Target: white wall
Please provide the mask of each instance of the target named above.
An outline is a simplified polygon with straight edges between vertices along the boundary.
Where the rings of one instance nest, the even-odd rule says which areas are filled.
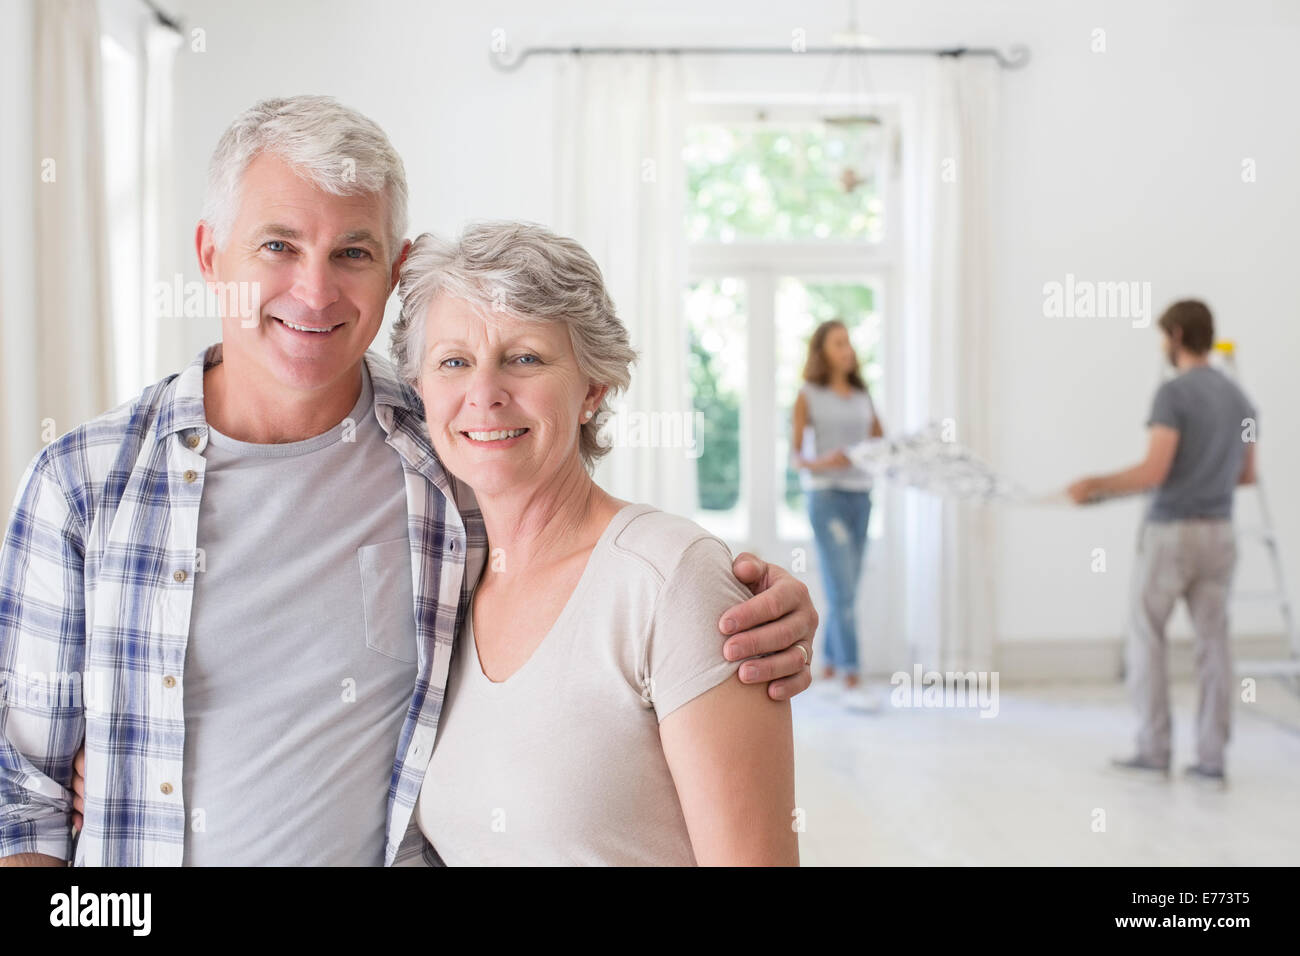
[[[1300,206],[1300,134],[1293,94],[1300,85],[1300,17],[1294,4],[1266,0],[1051,3],[1042,0],[862,2],[859,26],[888,44],[1031,45],[1029,69],[1005,74],[994,292],[998,339],[992,412],[998,422],[994,462],[1033,488],[1052,489],[1082,472],[1125,465],[1142,451],[1144,418],[1157,373],[1157,334],[1120,319],[1047,319],[1042,312],[1043,284],[1071,273],[1080,279],[1150,281],[1156,311],[1175,297],[1203,296],[1215,311],[1223,334],[1239,341],[1251,393],[1262,411],[1261,461],[1291,564],[1291,590],[1300,592],[1300,503],[1286,493],[1300,482],[1300,452],[1288,405],[1300,398],[1300,379],[1292,369],[1300,344],[1290,259],[1296,246],[1290,227]],[[498,216],[546,221],[551,217],[552,153],[550,72],[542,60],[505,75],[488,66],[490,31],[501,27],[516,45],[577,40],[625,43],[786,44],[797,27],[817,46],[845,24],[845,3],[718,0],[706,6],[679,0],[609,4],[586,0],[460,4],[391,0],[370,4],[249,0],[172,0],[187,28],[205,30],[206,53],[181,52],[178,68],[178,244],[189,253],[208,155],[223,126],[240,110],[268,94],[332,93],[380,122],[408,163],[413,229],[452,230],[468,218]],[[1007,511],[999,525],[999,630],[1005,639],[1115,636],[1120,630],[1138,512],[1135,502],[1085,510]],[[784,65],[803,93],[823,89],[827,62]],[[217,334],[216,325],[196,325],[189,334],[193,352]],[[733,69],[761,85],[773,74],[752,61]],[[1273,616],[1240,617],[1245,631],[1269,630]],[[1089,571],[1095,546],[1107,549],[1107,573]],[[1242,158],[1257,161],[1258,182],[1241,182]],[[1105,29],[1106,53],[1092,53],[1093,29]],[[722,75],[701,63],[698,77]]]
[[[1291,562],[1291,591],[1300,583],[1300,507],[1289,491],[1300,477],[1300,435],[1289,420],[1299,385],[1292,369],[1300,344],[1291,260],[1295,245],[1282,226],[1300,207],[1300,184],[1292,173],[1300,153],[1300,128],[1288,103],[1300,80],[1293,51],[1300,29],[1295,5],[1276,3],[1088,4],[1107,12],[1056,16],[1027,36],[1034,45],[1035,62],[1020,82],[1008,84],[1005,107],[1004,216],[999,227],[996,297],[1003,360],[996,371],[1001,466],[1032,484],[1048,485],[1078,471],[1123,465],[1144,449],[1143,423],[1157,371],[1157,333],[1122,320],[1043,318],[1042,283],[1073,273],[1080,278],[1151,281],[1156,308],[1178,297],[1202,296],[1215,311],[1222,336],[1238,340],[1249,390],[1261,412],[1261,463]],[[1105,634],[1122,620],[1138,513],[1136,502],[1086,512],[1008,512],[1000,543],[1000,624],[1006,637]],[[1238,631],[1276,627],[1277,614],[1240,614]],[[1108,53],[1089,52],[1088,29],[1106,27]],[[1088,567],[1093,547],[1106,548],[1108,573],[1094,575]],[[1243,157],[1256,160],[1259,180],[1248,185],[1240,178]],[[1264,571],[1254,552],[1243,561],[1242,573]]]

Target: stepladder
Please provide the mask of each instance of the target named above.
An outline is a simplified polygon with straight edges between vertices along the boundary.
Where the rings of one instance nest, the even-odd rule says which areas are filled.
[[[1240,571],[1234,578],[1231,598],[1233,605],[1260,604],[1272,605],[1277,609],[1285,643],[1284,655],[1271,659],[1236,659],[1234,669],[1240,677],[1277,677],[1288,681],[1295,692],[1300,693],[1300,635],[1297,631],[1294,609],[1283,562],[1277,529],[1269,501],[1260,460],[1257,454],[1254,481],[1237,487],[1238,504],[1245,504],[1243,498],[1254,497],[1252,520],[1246,523],[1238,522],[1236,533],[1239,554],[1248,555],[1262,547],[1271,580],[1262,582],[1245,581]],[[1210,363],[1242,386],[1235,342],[1218,341]],[[1242,422],[1244,440],[1254,441],[1256,437],[1256,422]]]

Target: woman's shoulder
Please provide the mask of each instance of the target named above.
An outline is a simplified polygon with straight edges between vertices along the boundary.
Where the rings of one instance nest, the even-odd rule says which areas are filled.
[[[698,561],[697,553],[711,554],[714,560],[730,564],[730,551],[722,540],[693,520],[661,510],[649,505],[640,504],[628,506],[623,524],[611,542],[613,549],[625,558],[642,565],[662,582],[672,576],[688,555]],[[713,546],[693,547],[699,542],[711,542]]]
[[[810,418],[825,408],[826,398],[830,390],[824,386],[811,382],[802,382],[796,396],[796,401],[801,402]]]

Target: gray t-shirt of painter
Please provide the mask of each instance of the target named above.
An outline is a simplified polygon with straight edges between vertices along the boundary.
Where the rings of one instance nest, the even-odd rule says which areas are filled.
[[[363,393],[348,418],[329,432],[301,442],[271,445],[241,443],[210,430],[197,534],[203,563],[197,576],[183,682],[185,729],[183,784],[188,821],[183,859],[184,865],[383,865],[386,803],[398,739],[416,680],[416,643],[403,469],[374,414],[371,384],[363,368]]]
[[[1163,383],[1157,391],[1147,425],[1165,425],[1179,431],[1178,447],[1168,476],[1152,497],[1146,519],[1159,522],[1196,518],[1231,518],[1235,488],[1243,468],[1247,440],[1257,439],[1256,409],[1237,385],[1217,369],[1196,366]]]

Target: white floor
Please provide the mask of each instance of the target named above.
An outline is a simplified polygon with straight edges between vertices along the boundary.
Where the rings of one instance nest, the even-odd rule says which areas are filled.
[[[797,798],[806,818],[800,841],[802,865],[1169,865],[1242,866],[1300,865],[1300,697],[1277,680],[1262,680],[1256,703],[1237,703],[1227,758],[1228,789],[1221,792],[1203,790],[1180,777],[1191,758],[1195,687],[1177,684],[1173,691],[1175,771],[1168,783],[1120,778],[1105,770],[1109,758],[1132,753],[1134,720],[1120,685],[1029,685],[1000,689],[1000,710],[996,718],[979,718],[977,710],[885,708],[877,714],[852,713],[838,704],[836,689],[816,684],[794,701]],[[1104,821],[1104,832],[1094,832],[1095,820]]]

